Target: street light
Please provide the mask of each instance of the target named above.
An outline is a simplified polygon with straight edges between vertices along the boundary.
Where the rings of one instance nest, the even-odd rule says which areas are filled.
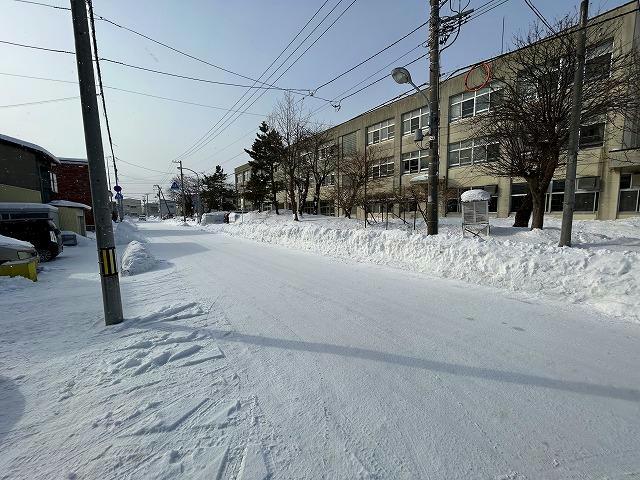
[[[392,76],[395,82],[399,84],[409,84],[419,93],[424,97],[427,103],[427,106],[430,106],[429,98],[427,96],[423,91],[418,88],[412,80],[410,73],[406,68],[402,67],[397,67],[392,70]]]
[[[186,167],[182,167],[183,170],[186,170],[191,172],[195,174],[197,178],[197,189],[198,193],[197,194],[198,202],[197,215],[197,219],[198,223],[201,223],[202,213],[202,209],[201,190],[200,185],[201,185],[199,173],[195,171]]]

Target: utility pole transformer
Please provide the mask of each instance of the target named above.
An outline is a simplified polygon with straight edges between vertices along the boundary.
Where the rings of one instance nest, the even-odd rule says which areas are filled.
[[[581,118],[583,84],[586,52],[586,30],[588,18],[588,0],[582,0],[580,10],[580,24],[577,32],[576,67],[572,91],[572,100],[568,148],[562,222],[559,246],[571,246],[572,226],[575,204],[576,173],[577,167],[577,158],[579,146],[580,116]]]
[[[427,235],[438,235],[438,189],[439,167],[439,88],[440,66],[439,62],[440,34],[440,16],[439,12],[440,0],[430,0],[429,44],[430,70],[430,117],[429,121],[430,135],[430,155],[428,173],[427,224]]]
[[[106,325],[122,323],[123,315],[115,246],[111,215],[111,210],[100,127],[88,20],[85,0],[71,0],[71,7],[82,111],[91,192],[96,231],[96,239],[100,272],[105,320]]]

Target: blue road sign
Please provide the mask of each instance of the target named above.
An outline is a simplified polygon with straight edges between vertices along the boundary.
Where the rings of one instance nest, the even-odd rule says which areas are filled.
[[[177,182],[175,181],[171,184],[170,190],[175,191],[180,190],[180,188]]]
[[[115,185],[113,188],[114,191],[119,192],[122,190],[122,187],[118,185]]]

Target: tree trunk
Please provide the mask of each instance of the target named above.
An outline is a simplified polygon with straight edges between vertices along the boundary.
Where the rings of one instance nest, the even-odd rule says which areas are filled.
[[[314,215],[318,215],[320,207],[319,208],[320,199],[320,195],[321,185],[318,181],[315,185],[314,196]]]
[[[298,214],[298,210],[296,201],[295,196],[296,194],[296,190],[292,173],[290,173],[289,178],[289,191],[291,207],[294,217],[294,221],[299,221]]]
[[[532,194],[532,220],[531,229],[542,229],[543,227],[545,204],[545,194],[543,193],[537,192]]]
[[[514,221],[514,227],[528,227],[533,207],[532,202],[532,197],[530,193],[527,193],[523,200],[522,204],[516,213]]]

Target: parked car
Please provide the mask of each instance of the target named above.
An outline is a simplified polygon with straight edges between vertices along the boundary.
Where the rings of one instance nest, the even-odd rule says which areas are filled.
[[[20,219],[16,220],[6,220],[0,221],[0,234],[17,239],[29,242],[35,247],[39,255],[40,261],[45,262],[52,260],[63,251],[63,245],[60,231],[52,220],[48,219]]]
[[[0,276],[21,276],[37,281],[37,273],[36,269],[38,261],[38,252],[30,243],[0,235]]]

